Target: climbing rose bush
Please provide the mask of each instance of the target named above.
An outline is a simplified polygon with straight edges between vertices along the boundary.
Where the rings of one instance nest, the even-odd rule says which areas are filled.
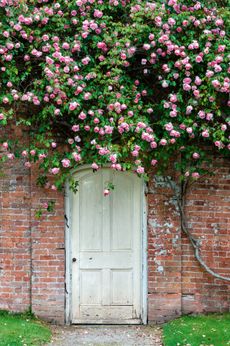
[[[222,155],[228,155],[230,147],[229,134],[230,119],[228,113],[229,79],[228,75],[229,41],[227,37],[226,18],[230,15],[228,10],[209,7],[203,2],[172,0],[165,1],[111,0],[62,0],[58,1],[0,0],[0,125],[19,127],[27,131],[30,139],[27,143],[18,141],[7,131],[2,130],[1,144],[2,148],[1,160],[21,158],[29,169],[34,162],[39,162],[40,172],[38,183],[54,189],[61,189],[71,171],[83,164],[90,164],[95,171],[106,164],[118,171],[131,170],[144,177],[154,166],[157,172],[163,172],[172,157],[182,177],[198,177],[204,170],[202,162],[207,159],[206,147],[211,147]],[[48,182],[51,175],[55,183]]]

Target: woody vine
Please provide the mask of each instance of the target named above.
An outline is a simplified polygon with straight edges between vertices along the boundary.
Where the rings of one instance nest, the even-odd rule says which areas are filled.
[[[229,9],[223,7],[223,2],[170,0],[166,1],[110,0],[59,0],[0,0],[0,91],[1,161],[20,159],[29,170],[34,164],[39,166],[38,184],[54,190],[61,190],[71,171],[84,164],[90,164],[94,171],[106,165],[117,171],[131,171],[148,180],[148,174],[153,168],[158,175],[163,173],[172,159],[182,181],[192,181],[206,173],[207,152],[205,148],[210,147],[218,155],[229,156],[230,147],[229,134],[230,119],[229,114],[229,52],[228,25]],[[24,128],[30,139],[27,143],[19,140],[4,128]],[[103,194],[109,194],[113,186],[108,185]],[[49,212],[52,208],[52,201],[45,207]],[[76,181],[71,186],[76,190]]]
[[[202,249],[201,242],[199,238],[194,236],[191,232],[188,226],[185,210],[186,199],[186,195],[189,189],[190,187],[191,189],[192,182],[187,180],[187,181],[182,182],[181,186],[176,185],[172,183],[172,180],[168,177],[166,177],[167,182],[171,189],[173,190],[177,205],[180,216],[181,226],[181,228],[183,232],[188,238],[192,246],[194,253],[195,257],[203,269],[204,269],[211,275],[218,279],[226,281],[230,281],[230,277],[223,276],[217,273],[210,268],[204,260],[201,255]],[[205,177],[204,175],[201,179]]]

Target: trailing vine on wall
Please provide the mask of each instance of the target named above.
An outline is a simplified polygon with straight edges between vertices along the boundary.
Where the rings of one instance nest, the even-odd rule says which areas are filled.
[[[203,269],[215,278],[226,281],[230,281],[230,277],[223,276],[217,273],[210,268],[202,257],[202,246],[201,248],[202,243],[200,239],[192,234],[192,230],[189,229],[185,210],[186,202],[186,195],[191,186],[188,181],[183,181],[183,182],[179,188],[178,185],[173,184],[171,179],[167,176],[166,175],[166,179],[168,183],[168,184],[171,188],[173,190],[180,216],[181,226],[181,228],[183,232],[188,238],[193,248],[195,257]]]

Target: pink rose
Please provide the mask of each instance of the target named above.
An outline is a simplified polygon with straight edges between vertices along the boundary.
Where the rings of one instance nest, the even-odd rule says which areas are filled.
[[[13,160],[15,157],[16,156],[12,153],[8,153],[10,154],[7,154],[8,159]]]
[[[193,153],[192,157],[195,159],[199,159],[200,157],[200,155],[196,152],[194,153]]]
[[[191,90],[191,86],[190,85],[185,83],[184,85],[183,83],[183,90],[186,91],[190,91]]]
[[[112,163],[116,163],[117,159],[117,155],[115,154],[111,154],[109,158]]]
[[[158,161],[154,159],[152,160],[151,161],[151,165],[154,166],[158,163]]]
[[[199,118],[204,119],[205,119],[205,112],[203,111],[199,111],[198,114]]]
[[[46,209],[48,208],[48,203],[46,202],[45,201],[42,205],[43,208]]]
[[[216,141],[214,142],[215,146],[216,146],[220,149],[223,148],[223,143],[220,141]]]
[[[170,97],[170,102],[174,102],[173,103],[177,102],[177,95],[176,94],[172,94]]]
[[[44,41],[48,41],[49,40],[49,36],[46,34],[45,33],[42,37],[43,42]]]
[[[35,156],[36,152],[35,150],[31,150],[30,152],[31,156]]]
[[[27,168],[31,168],[31,164],[28,160],[27,162],[25,162],[24,166]]]
[[[46,158],[47,155],[44,153],[42,153],[38,155],[40,161],[41,160],[43,159]]]
[[[78,118],[82,120],[86,119],[86,114],[83,112],[81,112],[78,117]]]
[[[211,77],[214,75],[214,72],[210,70],[207,70],[206,75],[206,77],[210,78]]]
[[[200,95],[200,94],[199,90],[194,90],[193,93],[195,97],[199,97]]]
[[[132,156],[137,157],[139,154],[140,153],[136,150],[134,150],[131,152]]]
[[[70,47],[70,45],[66,42],[64,42],[62,46],[63,49],[69,49]]]
[[[115,169],[119,171],[123,170],[122,169],[121,165],[119,164],[115,164]]]
[[[70,160],[68,159],[64,159],[60,162],[62,162],[62,166],[66,168],[68,168],[70,165]]]
[[[153,141],[150,143],[150,147],[153,149],[157,148],[157,143],[154,141]]]
[[[110,190],[108,189],[104,189],[103,194],[105,195],[103,196],[108,196],[110,194]]]
[[[162,87],[165,88],[169,87],[168,86],[168,83],[164,80],[162,83]]]
[[[191,106],[187,106],[186,111],[186,112],[187,115],[191,114],[191,113],[193,109],[193,107]]]
[[[69,106],[69,108],[71,111],[76,109],[79,105],[77,102],[71,102]]]
[[[91,168],[94,170],[98,170],[99,168],[99,166],[94,162],[93,164],[92,162]]]
[[[75,161],[78,162],[81,160],[81,155],[79,153],[73,152],[72,155]]]
[[[194,130],[190,127],[189,127],[186,129],[187,133],[191,134],[193,131]]]
[[[80,125],[73,125],[72,128],[73,133],[74,132],[78,132],[80,127],[78,126]]]
[[[54,63],[54,60],[48,57],[46,57],[46,60],[47,64],[51,64],[50,65]]]
[[[208,130],[204,130],[203,132],[202,130],[202,136],[205,138],[209,137],[209,133]]]
[[[202,81],[197,75],[195,78],[195,84],[197,85],[201,85]]]
[[[97,18],[101,18],[103,16],[103,12],[97,9],[95,9],[94,13],[94,17]]]
[[[144,172],[144,167],[140,166],[138,166],[136,170],[137,173],[139,174],[143,174]]]
[[[59,173],[60,169],[56,167],[55,167],[51,169],[51,173],[55,175]]]
[[[166,125],[164,126],[167,131],[171,131],[173,128],[173,127],[172,123],[166,123],[168,124],[164,124]]]
[[[198,179],[200,176],[201,175],[197,172],[193,172],[192,175],[193,178]]]
[[[177,111],[176,110],[172,110],[171,112],[170,110],[170,117],[176,117],[177,115]]]
[[[212,83],[212,85],[216,88],[220,87],[220,82],[217,80],[213,80]]]

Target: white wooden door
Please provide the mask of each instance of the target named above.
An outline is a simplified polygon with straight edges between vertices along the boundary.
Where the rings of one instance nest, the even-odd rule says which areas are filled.
[[[141,258],[141,197],[142,185],[141,181],[136,175],[112,171],[113,170],[104,168],[95,173],[86,169],[75,176],[79,183],[78,193],[73,194],[72,217],[72,323],[101,323],[116,324],[129,323],[133,324],[141,322],[141,283],[142,279]],[[103,197],[103,190],[107,182],[112,182],[115,188],[109,196]]]

